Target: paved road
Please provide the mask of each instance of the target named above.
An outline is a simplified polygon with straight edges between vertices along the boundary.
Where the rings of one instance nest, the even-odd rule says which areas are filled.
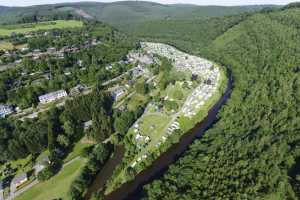
[[[13,193],[12,191],[9,198],[7,198],[7,200],[11,200],[16,197],[18,196],[24,192],[28,190],[40,182],[36,179],[37,180],[35,180],[26,186],[20,189]]]

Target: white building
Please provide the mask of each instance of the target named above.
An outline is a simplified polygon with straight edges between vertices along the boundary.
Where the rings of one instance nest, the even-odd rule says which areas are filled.
[[[61,90],[53,92],[40,96],[39,98],[39,101],[43,104],[49,103],[64,97],[67,97],[68,95],[66,91],[64,90]]]
[[[115,100],[117,100],[121,98],[125,93],[125,90],[121,87],[117,88],[116,90],[112,91],[112,95]]]
[[[10,114],[13,113],[13,108],[11,106],[5,105],[0,105],[0,117],[4,118],[5,117]]]

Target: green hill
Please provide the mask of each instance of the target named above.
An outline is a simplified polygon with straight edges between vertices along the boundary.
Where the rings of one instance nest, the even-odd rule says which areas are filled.
[[[237,15],[225,17],[213,18],[206,19],[202,20],[157,20],[144,22],[139,24],[132,29],[132,33],[137,37],[143,40],[151,41],[155,41],[167,43],[175,45],[182,49],[187,49],[194,52],[198,53],[203,51],[212,41],[225,32],[229,29],[248,17],[248,15],[244,14],[242,15]]]
[[[154,181],[144,188],[144,199],[266,199],[270,200],[277,199],[299,199],[300,195],[300,111],[299,105],[300,101],[300,43],[300,8],[287,8],[283,10],[257,14],[249,16],[216,38],[202,51],[202,55],[223,64],[231,69],[234,79],[234,88],[231,98],[219,115],[219,120],[203,137],[195,142],[179,161],[172,165],[162,178]],[[219,28],[210,27],[209,33]],[[209,28],[200,24],[199,29]],[[194,49],[185,49],[197,51],[197,45]]]
[[[91,2],[75,3],[69,3],[50,5],[34,6],[22,8],[18,7],[6,8],[0,12],[0,23],[11,23],[21,21],[34,15],[38,16],[42,20],[49,18],[55,20],[61,16],[65,18],[71,15],[78,15],[78,13],[83,12],[94,17],[99,20],[113,25],[120,29],[129,31],[133,27],[142,22],[154,20],[190,20],[224,16],[227,15],[232,15],[247,12],[257,11],[270,6],[239,6],[233,7],[211,6],[181,5],[173,4],[175,5],[165,5],[151,2],[135,1],[120,1],[122,2],[104,3],[95,3]]]

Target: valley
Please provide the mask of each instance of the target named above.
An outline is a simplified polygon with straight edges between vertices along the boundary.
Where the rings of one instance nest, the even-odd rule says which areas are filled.
[[[123,1],[110,3],[94,2],[63,3],[22,7],[10,7],[0,6],[0,200],[54,199],[121,200],[244,199],[261,199],[265,200],[286,199],[296,200],[300,198],[299,146],[300,59],[296,56],[300,53],[299,3],[284,5],[210,6],[201,6],[189,4],[166,4],[137,1]]]

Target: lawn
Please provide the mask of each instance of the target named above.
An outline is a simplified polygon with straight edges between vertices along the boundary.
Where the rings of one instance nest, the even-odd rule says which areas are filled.
[[[130,99],[128,103],[128,109],[131,111],[136,110],[136,108],[140,105],[142,105],[147,102],[148,98],[147,100],[147,97],[137,93],[133,95]]]
[[[27,45],[27,44],[14,45],[10,42],[6,41],[0,41],[0,50],[13,50],[14,48],[16,49],[20,49],[28,46]]]
[[[159,113],[155,112],[157,113],[147,113],[142,116],[140,125],[139,129],[141,134],[145,136],[149,136],[150,138],[150,142],[143,148],[141,150],[135,158],[136,159],[146,153],[150,153],[156,150],[158,150],[157,149],[156,145],[161,141],[162,136],[167,136],[167,133],[166,133],[168,126],[172,119],[172,117],[164,113]]]
[[[81,140],[75,144],[71,153],[64,159],[64,163],[66,163],[71,160],[79,156],[81,156],[82,153],[84,149],[93,145],[94,144],[87,143],[83,143],[83,139]]]
[[[146,114],[141,118],[140,123],[140,128],[141,134],[146,135],[147,135],[151,138],[156,138],[161,136],[163,131],[166,127],[166,126],[169,122],[171,118],[171,117],[168,116],[162,113],[152,113],[150,114]]]
[[[106,194],[110,193],[114,189],[115,185],[119,181],[121,182],[126,181],[126,170],[129,166],[130,165],[140,157],[145,154],[150,154],[156,150],[157,150],[156,144],[161,140],[162,136],[166,135],[166,129],[171,121],[172,117],[163,113],[155,112],[149,112],[145,114],[139,119],[139,127],[138,129],[140,134],[144,136],[149,136],[150,140],[150,142],[146,145],[140,149],[139,153],[138,153],[132,157],[131,161],[128,160],[128,163],[126,163],[127,167],[124,167],[118,174],[114,179],[113,183],[108,185],[108,186],[105,192]],[[134,133],[134,127],[133,127],[129,130],[128,134],[134,136],[138,133]]]
[[[76,28],[81,27],[83,26],[83,22],[74,20],[58,20],[56,21],[42,22],[35,24],[32,23],[28,24],[8,25],[0,26],[0,36],[8,36],[12,34],[13,33],[26,33],[41,30],[59,29],[64,28]]]
[[[49,200],[61,198],[62,199],[69,199],[68,195],[68,191],[72,182],[80,172],[86,161],[85,159],[79,159],[66,166],[63,170],[49,180],[44,182],[39,183],[21,195],[14,199],[19,200]]]
[[[4,42],[0,42],[0,50],[12,50],[14,47],[12,43],[3,41]]]

